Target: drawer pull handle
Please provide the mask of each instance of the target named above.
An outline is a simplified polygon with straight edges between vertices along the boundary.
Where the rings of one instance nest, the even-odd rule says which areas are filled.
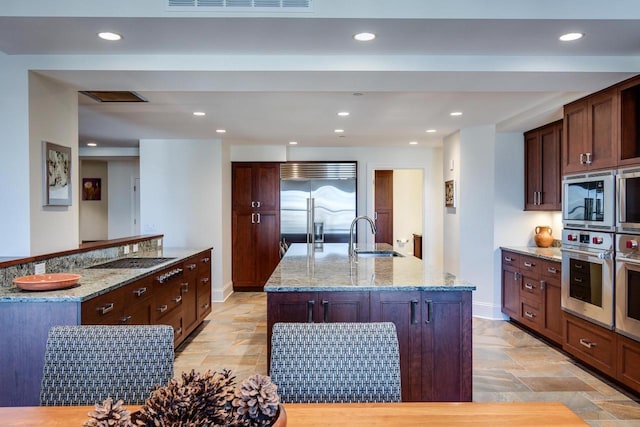
[[[187,282],[181,284],[183,294],[184,293],[188,293],[189,291],[189,283]]]
[[[210,259],[211,258],[206,257],[201,260],[203,263],[208,263]]]
[[[535,314],[528,311],[525,311],[525,316],[531,319],[533,319],[537,316]]]
[[[413,300],[411,301],[411,305],[410,316],[411,316],[410,320],[411,324],[417,324],[416,315],[416,310],[418,302],[418,300]]]
[[[577,269],[583,269],[583,265],[579,263],[575,263],[577,264],[574,264],[574,268]]]
[[[578,283],[582,283],[584,281],[580,278],[576,278],[578,277],[574,278],[574,282]]]
[[[139,297],[145,293],[146,293],[147,289],[146,287],[142,287],[132,292],[138,297]]]
[[[201,281],[204,285],[205,284],[209,282],[209,278],[202,278]]]
[[[505,255],[504,260],[508,262],[513,262],[513,258],[509,257],[510,256],[506,256]]]
[[[207,303],[203,305],[202,308],[205,310],[209,308],[209,303]]]
[[[553,274],[557,274],[557,269],[552,267],[549,267],[547,270],[548,272]]]
[[[315,300],[309,300],[307,303],[307,312],[308,310],[307,317],[307,323],[313,323],[313,309],[315,302]]]
[[[122,323],[126,323],[130,321],[128,320],[130,320],[132,316],[127,316],[120,319],[121,324]]]
[[[529,262],[524,262],[524,266],[526,267],[530,267],[529,268],[534,266],[536,264]]]
[[[596,347],[596,343],[588,341],[587,339],[583,338],[582,337],[579,341],[581,345],[582,345],[587,348],[592,349],[590,348]]]
[[[109,303],[97,309],[100,314],[103,315],[113,310],[114,306],[114,303]]]
[[[161,313],[165,312],[168,308],[168,305],[164,304],[166,305],[163,305],[157,308],[157,310]]]
[[[186,267],[190,270],[193,270],[197,268],[197,265],[195,264],[190,264]]]
[[[175,331],[175,336],[180,336],[182,333],[182,329],[181,327],[176,330]]]
[[[529,283],[525,283],[524,287],[529,290],[533,290],[535,289],[535,285],[534,287],[533,285]]]
[[[176,296],[176,297],[172,299],[175,303],[180,303],[182,299],[182,297],[183,296],[180,295]]]
[[[426,316],[425,323],[427,324],[431,323],[432,319],[432,300],[425,300],[426,306]]]
[[[546,281],[544,280],[540,280],[540,288],[543,292],[544,290],[546,285]]]

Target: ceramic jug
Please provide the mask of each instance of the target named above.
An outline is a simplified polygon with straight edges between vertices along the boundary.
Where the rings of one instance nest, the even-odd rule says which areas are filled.
[[[544,248],[550,247],[553,243],[552,229],[548,226],[537,226],[535,229],[535,233],[534,240],[537,246]]]

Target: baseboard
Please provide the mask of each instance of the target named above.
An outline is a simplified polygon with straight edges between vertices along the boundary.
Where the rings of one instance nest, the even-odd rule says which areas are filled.
[[[233,292],[233,283],[230,281],[224,285],[222,289],[212,289],[212,302],[224,302]]]
[[[491,320],[505,320],[509,318],[506,316],[501,312],[501,307],[493,304],[482,302],[476,302],[474,301],[472,305],[472,315],[475,317],[483,318]]]

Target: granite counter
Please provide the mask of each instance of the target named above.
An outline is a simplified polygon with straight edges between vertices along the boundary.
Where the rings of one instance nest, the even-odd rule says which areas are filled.
[[[378,290],[429,291],[472,291],[476,289],[474,285],[451,274],[428,266],[421,260],[410,255],[402,257],[368,257],[356,256],[353,260],[348,257],[348,244],[330,243],[318,248],[305,244],[292,244],[264,287],[265,292],[344,291],[374,291]],[[387,250],[393,248],[385,243],[369,247],[358,247],[365,250],[377,249]]]
[[[541,247],[501,247],[502,251],[503,250],[519,253],[525,255],[534,256],[542,259],[546,259],[551,261],[562,262],[562,257],[561,248],[559,247],[539,248]]]

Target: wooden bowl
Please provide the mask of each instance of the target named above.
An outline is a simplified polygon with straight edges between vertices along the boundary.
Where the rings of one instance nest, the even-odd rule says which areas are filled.
[[[62,289],[68,288],[74,286],[82,276],[78,274],[64,273],[51,273],[49,274],[41,274],[31,275],[14,278],[13,282],[18,287],[24,290],[35,291],[44,291]]]

